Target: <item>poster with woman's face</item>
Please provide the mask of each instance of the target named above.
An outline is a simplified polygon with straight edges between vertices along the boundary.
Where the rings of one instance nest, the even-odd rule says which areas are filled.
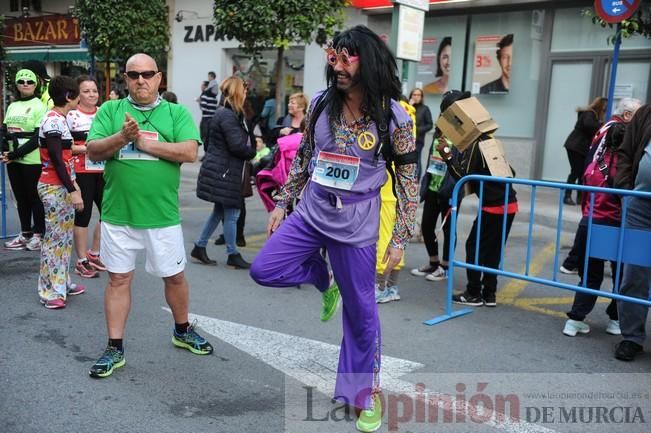
[[[505,35],[485,35],[477,37],[475,43],[475,50],[472,93],[489,94],[507,94],[510,92],[511,78],[511,69],[512,63],[514,34],[507,34]]]
[[[451,67],[452,43],[452,38],[448,36],[442,38],[428,37],[423,39],[422,58],[417,67],[417,74],[416,81],[423,83],[428,83],[423,86],[424,93],[437,94],[443,94],[448,90]]]

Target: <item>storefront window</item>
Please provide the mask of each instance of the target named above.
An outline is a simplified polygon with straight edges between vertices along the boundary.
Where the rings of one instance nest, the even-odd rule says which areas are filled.
[[[275,79],[277,50],[261,50],[258,56],[253,57],[238,49],[226,49],[228,61],[231,63],[230,74],[239,76],[247,82],[248,88],[247,96],[255,112],[259,112],[265,99],[276,86]],[[283,91],[286,97],[303,89],[303,79],[305,52],[304,47],[292,47],[284,52],[284,72]]]
[[[473,15],[470,39],[471,52],[468,59],[466,80],[468,90],[473,90],[482,103],[489,111],[500,126],[497,134],[502,137],[534,138],[539,80],[543,22],[546,18],[542,11],[527,11],[493,14]],[[498,78],[501,72],[509,76],[508,87],[485,92],[483,86],[489,83],[482,82],[479,73],[487,62],[493,65]],[[503,45],[502,57],[498,58],[498,46]],[[495,44],[494,50],[489,48],[491,44]],[[508,53],[508,60],[504,59]]]
[[[610,35],[614,34],[615,30],[608,28],[603,28],[597,24],[593,24],[590,18],[581,15],[582,8],[573,8],[569,9],[559,9],[555,11],[551,51],[556,52],[599,50],[612,50],[614,46],[608,45],[607,40]],[[651,40],[638,35],[624,40],[621,46],[621,50],[640,49],[651,49]]]

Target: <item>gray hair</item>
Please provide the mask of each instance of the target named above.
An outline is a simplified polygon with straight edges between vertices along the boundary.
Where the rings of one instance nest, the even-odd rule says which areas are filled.
[[[633,113],[641,106],[641,101],[638,99],[626,97],[619,100],[619,101],[613,114],[620,116],[627,111]]]

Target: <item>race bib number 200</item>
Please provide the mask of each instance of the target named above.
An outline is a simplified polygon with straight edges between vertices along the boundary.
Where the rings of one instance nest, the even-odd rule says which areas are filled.
[[[317,158],[316,165],[313,172],[312,180],[321,185],[335,188],[343,190],[351,190],[359,174],[360,158],[352,156],[333,153],[321,151]]]
[[[119,160],[159,160],[159,158],[147,153],[142,151],[136,146],[135,142],[128,142],[119,152]],[[158,141],[158,133],[150,131],[142,131],[141,129],[140,133],[145,139],[154,140]]]

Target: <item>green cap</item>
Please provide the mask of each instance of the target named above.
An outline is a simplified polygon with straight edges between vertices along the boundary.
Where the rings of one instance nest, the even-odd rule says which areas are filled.
[[[38,80],[36,74],[32,71],[28,69],[20,69],[16,74],[15,79],[16,83],[19,80],[30,80],[36,82],[34,83],[38,83]]]

